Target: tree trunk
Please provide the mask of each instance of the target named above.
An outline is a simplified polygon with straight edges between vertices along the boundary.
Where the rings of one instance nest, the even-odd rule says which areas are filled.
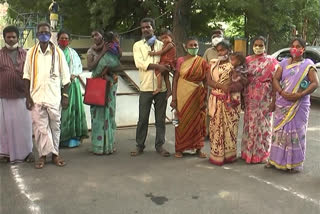
[[[175,5],[174,15],[173,22],[173,32],[174,40],[176,44],[177,54],[178,57],[185,55],[185,52],[183,48],[183,44],[186,39],[187,39],[188,35],[190,32],[191,25],[190,21],[191,11],[190,7],[191,8],[193,0],[176,0]]]

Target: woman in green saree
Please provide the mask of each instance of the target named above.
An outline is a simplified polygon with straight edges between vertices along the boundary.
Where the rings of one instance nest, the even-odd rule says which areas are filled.
[[[116,68],[119,68],[120,64],[121,51],[119,45],[119,43],[116,37],[112,32],[108,32],[105,36],[105,41],[103,41],[101,35],[97,30],[92,33],[92,37],[95,43],[88,51],[88,66],[90,63],[92,70],[92,78],[102,77],[108,80],[108,86],[107,101],[106,106],[91,106],[92,130],[92,150],[94,154],[99,155],[107,154],[111,154],[116,151],[114,146],[115,140],[115,136],[116,124],[115,120],[116,104],[116,93],[118,84],[117,83],[118,78],[115,72],[114,72]],[[100,45],[101,53],[96,53]],[[97,58],[101,58],[98,61]],[[99,42],[102,41],[101,45]]]
[[[60,146],[67,147],[75,147],[79,146],[82,138],[88,138],[88,133],[86,117],[83,104],[82,95],[81,91],[80,86],[79,74],[82,73],[82,66],[81,61],[79,56],[75,50],[69,47],[70,34],[64,31],[60,31],[58,34],[58,42],[59,46],[63,51],[67,62],[69,66],[69,70],[71,75],[71,82],[68,95],[69,97],[69,105],[67,109],[62,109],[61,120],[61,125]]]

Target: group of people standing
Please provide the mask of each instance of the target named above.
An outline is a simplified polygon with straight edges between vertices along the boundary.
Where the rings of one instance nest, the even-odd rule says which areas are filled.
[[[156,39],[154,35],[155,24],[153,19],[147,18],[140,21],[143,39],[134,44],[133,51],[136,66],[139,70],[141,81],[141,92],[139,102],[139,119],[137,131],[137,149],[130,154],[135,156],[143,153],[151,104],[154,100],[156,123],[156,150],[165,156],[170,156],[163,148],[165,129],[165,116],[162,107],[166,107],[166,90],[163,84],[161,93],[152,93],[158,89],[155,70],[160,71],[163,75],[174,70],[174,75],[172,87],[172,101],[169,105],[177,112],[178,122],[175,129],[175,157],[179,158],[183,157],[185,151],[192,150],[202,159],[208,156],[202,151],[206,135],[206,115],[209,115],[209,136],[211,149],[209,159],[212,164],[219,165],[236,161],[237,157],[237,143],[239,123],[241,108],[244,112],[244,120],[241,147],[241,158],[247,163],[264,163],[266,168],[274,167],[295,172],[301,170],[305,156],[307,126],[310,108],[310,94],[318,87],[319,82],[313,62],[309,59],[304,59],[303,55],[306,45],[305,41],[299,38],[294,39],[290,45],[291,56],[280,63],[274,58],[266,53],[266,40],[261,36],[254,38],[252,44],[254,54],[247,57],[238,52],[233,53],[229,42],[223,38],[223,31],[219,30],[214,31],[212,38],[212,47],[207,49],[203,57],[198,56],[199,45],[197,39],[193,38],[187,39],[184,44],[186,55],[176,59],[176,65],[173,70],[169,63],[164,64],[158,55],[147,53],[158,52],[164,55],[169,49],[167,45]]]
[[[306,45],[302,39],[294,39],[290,45],[291,57],[280,62],[266,54],[266,40],[260,36],[255,38],[252,42],[254,54],[246,57],[241,53],[232,51],[229,42],[223,38],[223,31],[215,30],[212,37],[212,47],[207,49],[203,57],[198,56],[199,46],[197,38],[188,38],[184,43],[186,55],[176,59],[175,46],[171,33],[167,30],[161,33],[161,41],[154,35],[155,23],[152,18],[143,18],[140,23],[142,38],[133,45],[134,62],[139,71],[140,82],[139,115],[136,132],[136,149],[130,153],[132,157],[143,154],[148,131],[148,123],[152,104],[154,105],[156,134],[155,141],[155,149],[162,156],[167,157],[171,155],[163,146],[165,142],[167,98],[172,95],[171,106],[177,114],[175,132],[175,158],[182,158],[185,151],[192,150],[199,158],[208,158],[202,150],[207,135],[210,140],[210,149],[209,161],[218,166],[236,161],[238,131],[241,108],[244,112],[244,120],[241,147],[241,158],[248,163],[264,163],[267,168],[274,167],[294,171],[301,170],[305,155],[307,126],[310,107],[310,94],[320,85],[312,60],[302,58]],[[15,161],[32,159],[32,126],[35,137],[35,144],[39,154],[39,159],[36,163],[36,168],[42,168],[46,162],[46,156],[51,152],[53,162],[58,166],[65,166],[65,161],[59,156],[59,146],[75,147],[79,145],[82,138],[88,135],[80,88],[82,81],[79,75],[82,70],[80,59],[76,52],[68,46],[70,35],[64,31],[59,32],[58,37],[59,48],[50,41],[51,33],[49,24],[44,23],[39,25],[37,35],[39,42],[27,52],[17,46],[19,31],[11,25],[3,30],[6,46],[0,52],[0,155]],[[116,95],[118,79],[117,73],[121,70],[120,62],[121,52],[118,36],[112,32],[105,33],[96,30],[91,33],[94,44],[87,52],[88,69],[92,72],[92,78],[103,78],[108,80],[107,102],[105,106],[91,106],[92,129],[91,140],[93,153],[99,155],[115,153],[116,109]],[[168,76],[171,71],[174,75],[172,89]],[[20,135],[16,135],[16,130],[21,130]]]
[[[35,168],[43,168],[46,162],[46,156],[52,153],[52,162],[58,166],[64,166],[66,163],[59,154],[59,146],[75,147],[80,144],[81,139],[88,136],[87,124],[84,111],[78,76],[82,71],[81,61],[78,55],[72,48],[68,47],[69,43],[70,35],[62,30],[58,34],[57,46],[51,40],[51,26],[47,23],[40,23],[37,27],[37,37],[39,42],[32,47],[27,52],[18,46],[19,30],[14,26],[8,26],[3,31],[3,35],[5,42],[5,47],[1,48],[0,65],[0,154],[5,162],[34,161],[32,151],[33,147],[32,132],[34,135],[34,144],[39,155],[39,159],[35,164]]]

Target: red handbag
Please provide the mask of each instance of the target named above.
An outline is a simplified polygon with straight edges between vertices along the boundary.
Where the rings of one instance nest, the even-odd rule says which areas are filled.
[[[85,89],[84,100],[83,102],[88,105],[102,106],[106,106],[107,96],[106,98],[107,92],[107,80],[102,78],[87,78],[87,81]]]

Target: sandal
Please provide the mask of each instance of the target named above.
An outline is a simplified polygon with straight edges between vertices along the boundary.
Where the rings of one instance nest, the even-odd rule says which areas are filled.
[[[196,151],[196,155],[197,154],[199,158],[207,158],[207,155],[199,149],[199,150]]]
[[[183,157],[183,153],[181,152],[176,152],[175,155],[176,158],[182,158]]]
[[[38,169],[42,169],[44,167],[46,160],[46,156],[41,156],[43,157],[40,157],[38,161],[35,163],[35,168]]]
[[[136,150],[131,152],[130,155],[134,157],[137,156],[141,155],[142,153],[143,155],[143,150],[138,148],[136,148]]]
[[[162,147],[159,148],[155,150],[162,156],[165,157],[169,157],[170,155],[170,153]]]
[[[62,167],[66,165],[66,162],[59,156],[53,155],[52,159],[53,163],[57,166]]]
[[[264,167],[267,168],[273,168],[274,166],[268,162],[267,162]]]

